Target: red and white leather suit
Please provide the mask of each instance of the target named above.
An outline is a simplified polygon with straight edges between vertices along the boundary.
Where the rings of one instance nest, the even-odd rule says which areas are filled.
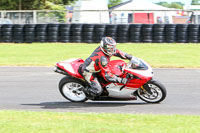
[[[117,75],[112,74],[107,65],[110,61],[111,56],[109,56],[103,52],[99,45],[99,47],[95,49],[91,56],[86,59],[82,67],[82,74],[90,86],[91,87],[90,90],[93,95],[99,95],[101,94],[103,90],[97,78],[97,73],[101,75],[106,81],[111,82],[117,83],[121,83],[122,79],[121,78],[116,76]],[[123,59],[127,59],[131,60],[132,56],[117,49],[116,48],[116,52],[112,55],[119,57]]]

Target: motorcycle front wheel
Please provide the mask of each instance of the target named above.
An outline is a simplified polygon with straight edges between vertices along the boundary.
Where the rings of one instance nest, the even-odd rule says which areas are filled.
[[[85,88],[85,83],[82,81],[81,80],[66,76],[67,77],[63,77],[60,81],[59,84],[59,88],[60,92],[64,98],[65,98],[70,101],[75,102],[84,102],[88,99],[87,98],[84,92],[83,93],[84,86]]]
[[[159,103],[165,99],[167,94],[166,88],[158,81],[156,80],[152,80],[148,82],[148,86],[150,87],[152,94],[153,95],[151,95],[147,92],[144,90],[140,88],[136,91],[136,93],[140,99],[148,103]]]

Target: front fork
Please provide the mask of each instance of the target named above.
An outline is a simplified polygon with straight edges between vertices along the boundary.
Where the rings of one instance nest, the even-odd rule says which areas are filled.
[[[148,93],[148,94],[152,95],[154,93],[151,92],[151,88],[149,87],[148,82],[146,83],[140,87],[140,88]]]

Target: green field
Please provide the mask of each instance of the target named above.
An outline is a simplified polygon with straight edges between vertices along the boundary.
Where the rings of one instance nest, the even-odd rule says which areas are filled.
[[[71,58],[81,58],[86,59],[93,51],[100,44],[83,44],[61,43],[44,43],[22,44],[6,44],[0,43],[0,65],[3,66],[53,66],[56,62],[64,60]],[[158,67],[193,68],[200,68],[200,44],[142,44],[144,43],[132,44],[118,44],[117,48],[125,52],[129,53],[142,59],[146,61],[154,67]],[[116,57],[111,59],[117,59]]]
[[[47,112],[13,111],[0,111],[0,133],[199,133],[200,129],[200,116],[193,116],[171,115],[151,115],[137,114],[139,115],[133,114],[116,114],[102,113],[98,114],[92,113],[63,113]]]

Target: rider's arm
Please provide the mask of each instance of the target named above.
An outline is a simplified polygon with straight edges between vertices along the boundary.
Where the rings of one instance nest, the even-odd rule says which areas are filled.
[[[110,82],[121,83],[122,81],[122,79],[121,78],[116,76],[117,75],[112,74],[110,70],[109,69],[108,65],[106,64],[108,64],[108,60],[105,56],[101,56],[100,59],[99,66],[101,70],[101,74],[106,81]]]
[[[122,59],[126,59],[131,60],[132,59],[132,55],[128,54],[117,49],[116,48],[116,53],[113,55],[119,57]]]

